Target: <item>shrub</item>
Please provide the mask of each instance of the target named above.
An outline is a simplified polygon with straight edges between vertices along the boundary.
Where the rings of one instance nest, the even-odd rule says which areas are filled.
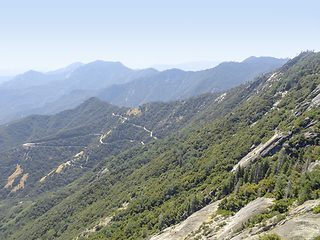
[[[266,235],[262,236],[257,240],[281,240],[281,237],[277,234],[268,234]]]
[[[318,205],[314,208],[313,213],[316,214],[320,213],[320,204]]]
[[[287,203],[283,201],[278,201],[272,206],[272,210],[274,211],[278,211],[279,213],[283,213],[288,211],[288,203]]]

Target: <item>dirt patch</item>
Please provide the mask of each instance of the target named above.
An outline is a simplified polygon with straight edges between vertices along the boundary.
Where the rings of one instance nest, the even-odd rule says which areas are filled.
[[[78,153],[74,156],[76,158],[82,155],[83,155],[84,152],[82,151]]]
[[[44,176],[44,177],[40,179],[40,182],[44,181],[47,176]]]
[[[9,175],[8,182],[5,186],[4,188],[8,188],[13,186],[12,185],[15,179],[16,178],[24,171],[21,168],[19,164],[17,164],[15,172],[10,176]]]
[[[67,162],[62,164],[57,168],[56,173],[60,173],[65,166],[70,165],[71,165],[70,162],[70,161]]]
[[[176,118],[176,122],[178,122],[183,119],[183,116],[178,116],[180,117]]]
[[[139,108],[135,108],[133,109],[129,109],[126,114],[129,115],[140,115],[141,114],[141,110]]]
[[[27,173],[25,174],[24,174],[20,181],[20,183],[10,192],[16,192],[18,189],[23,188],[24,188],[24,183],[25,183],[28,176],[28,173]]]

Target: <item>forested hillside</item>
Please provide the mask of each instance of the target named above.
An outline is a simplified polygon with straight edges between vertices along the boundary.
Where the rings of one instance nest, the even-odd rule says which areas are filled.
[[[231,88],[252,80],[257,77],[274,70],[285,63],[288,59],[277,59],[269,57],[251,57],[241,62],[225,62],[220,64],[214,68],[196,72],[184,71],[177,69],[172,69],[161,72],[151,78],[147,77],[139,78],[131,82],[119,85],[113,85],[98,92],[96,96],[103,100],[119,106],[136,107],[144,103],[156,101],[161,101],[182,100],[190,97],[209,92],[219,92],[227,90]]]
[[[123,84],[137,78],[151,76],[159,72],[154,69],[134,70],[126,67],[119,62],[114,62],[96,61],[85,65],[73,64],[64,69],[59,70],[47,73],[43,73],[32,71],[16,76],[15,78],[0,85],[0,124],[1,124],[33,114],[50,114],[73,108],[79,105],[86,100],[93,96],[95,91],[114,84]]]
[[[73,181],[86,172],[106,157],[116,155],[134,146],[146,144],[151,141],[161,139],[185,127],[192,128],[195,120],[203,125],[207,122],[220,118],[227,113],[229,109],[241,103],[241,99],[234,99],[225,102],[223,107],[218,103],[220,94],[206,94],[196,98],[191,98],[185,101],[175,101],[167,103],[159,102],[143,105],[135,109],[117,107],[101,101],[96,98],[92,98],[73,110],[68,110],[52,116],[33,115],[0,127],[1,153],[1,198],[16,196],[29,196],[36,197],[43,192],[52,189],[63,186]],[[24,187],[19,187],[22,177],[28,174],[27,183]],[[39,181],[45,177],[46,181]],[[14,174],[17,170],[19,175]],[[13,191],[17,186],[18,190]],[[206,115],[211,112],[211,116]],[[234,88],[233,92],[238,91]]]
[[[0,153],[2,175],[1,179],[0,238],[7,239],[144,239],[186,219],[193,213],[210,203],[220,200],[217,212],[212,214],[212,219],[234,215],[244,206],[259,197],[275,198],[274,204],[260,215],[250,219],[238,229],[230,233],[235,235],[245,230],[252,229],[258,224],[263,225],[272,218],[276,224],[287,216],[290,208],[312,199],[319,199],[320,178],[319,163],[320,154],[319,131],[320,110],[319,106],[320,92],[320,53],[304,52],[275,71],[223,93],[209,93],[182,101],[145,104],[135,109],[116,107],[93,98],[76,109],[62,112],[54,116],[32,116],[1,127],[0,134],[3,147]],[[190,233],[188,239],[215,239],[217,233],[228,224],[222,222],[217,228],[205,224],[196,232]],[[312,207],[315,217],[319,217],[319,206]],[[25,131],[16,131],[19,127]],[[10,142],[5,142],[10,135]]]
[[[47,73],[43,73],[31,71],[25,73],[17,76],[13,79],[0,85],[0,125],[33,114],[54,114],[67,109],[71,109],[76,107],[91,97],[97,97],[102,100],[118,106],[137,107],[144,103],[149,103],[155,101],[163,101],[178,100],[208,92],[217,92],[229,89],[247,81],[251,81],[256,77],[282,66],[288,59],[280,59],[264,57],[256,58],[252,57],[240,63],[232,62],[223,63],[215,68],[196,72],[188,72],[176,69],[160,72],[154,69],[150,69],[134,70],[126,67],[119,62],[111,62],[97,61],[83,65],[75,63],[63,69]]]

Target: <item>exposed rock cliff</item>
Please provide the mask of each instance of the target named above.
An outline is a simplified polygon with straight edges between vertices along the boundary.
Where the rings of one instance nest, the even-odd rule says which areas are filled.
[[[155,240],[197,239],[230,239],[234,240],[247,239],[256,239],[265,234],[272,233],[277,233],[283,240],[296,239],[312,239],[315,237],[320,235],[320,214],[313,214],[312,210],[320,203],[320,199],[316,200],[310,200],[299,206],[294,207],[289,211],[288,215],[281,220],[277,215],[263,223],[257,224],[251,228],[247,228],[241,231],[235,231],[251,218],[258,215],[272,205],[274,199],[262,197],[251,202],[244,207],[233,216],[224,217],[220,215],[213,216],[217,208],[219,202],[213,203],[190,216],[188,219],[179,224],[166,229],[161,233],[148,239]]]

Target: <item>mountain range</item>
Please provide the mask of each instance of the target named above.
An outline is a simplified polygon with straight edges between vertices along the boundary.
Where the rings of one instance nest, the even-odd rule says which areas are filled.
[[[174,65],[166,64],[157,64],[152,66],[152,68],[154,68],[158,70],[158,71],[162,71],[175,68],[176,69],[180,69],[186,71],[199,71],[209,69],[214,67],[218,65],[222,61],[193,61],[195,62],[190,62],[179,64],[172,64]]]
[[[0,76],[0,84],[4,82],[8,81],[14,78],[14,76]]]
[[[65,110],[54,115],[32,115],[0,126],[0,239],[175,239],[179,238],[194,239],[313,239],[320,236],[318,224],[320,211],[320,144],[319,140],[320,124],[320,53],[309,52],[302,53],[275,70],[222,92],[212,92],[212,88],[200,95],[179,100],[144,103],[135,108],[114,106],[93,96],[74,109]],[[206,81],[206,74],[197,72],[200,82]],[[131,73],[129,69],[122,79],[126,81]],[[154,74],[154,69],[149,71],[138,74]],[[247,62],[256,62],[256,58],[248,58]],[[115,68],[122,66],[116,62]],[[175,72],[180,75],[179,70],[170,70]],[[166,71],[154,75],[163,75]]]
[[[184,99],[207,92],[219,92],[252,80],[256,77],[279,67],[287,61],[287,59],[278,59],[267,57],[252,57],[240,63],[232,62],[222,63],[216,67],[211,69],[195,72],[187,72],[177,69],[173,69],[160,72],[154,69],[134,70],[128,68],[119,62],[112,62],[96,61],[88,64],[76,63],[64,68],[56,71],[45,73],[30,71],[20,75],[9,81],[0,84],[0,125],[32,114],[54,114],[66,109],[74,108],[89,98],[94,96],[118,106],[136,107],[144,103],[156,101],[166,101]]]

